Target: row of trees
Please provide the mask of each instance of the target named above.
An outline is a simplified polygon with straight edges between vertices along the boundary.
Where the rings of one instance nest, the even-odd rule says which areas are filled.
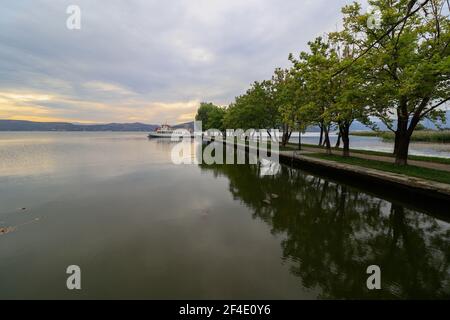
[[[349,134],[352,123],[357,120],[377,129],[371,120],[375,118],[380,120],[396,135],[394,151],[397,165],[406,165],[411,135],[424,118],[437,122],[445,122],[445,113],[442,108],[450,98],[450,35],[449,2],[445,0],[369,0],[370,4],[378,9],[379,21],[371,24],[372,13],[363,12],[361,5],[356,2],[343,8],[343,28],[339,31],[329,33],[308,43],[309,51],[301,52],[298,56],[290,55],[291,67],[287,69],[276,69],[271,79],[254,83],[246,93],[236,98],[234,102],[225,108],[203,103],[197,116],[198,121],[207,119],[205,129],[247,129],[254,128],[270,130],[276,127],[283,132],[282,145],[286,144],[294,130],[302,131],[313,124],[321,128],[321,143],[331,152],[329,132],[336,127],[343,144],[343,155],[348,157],[350,146]]]

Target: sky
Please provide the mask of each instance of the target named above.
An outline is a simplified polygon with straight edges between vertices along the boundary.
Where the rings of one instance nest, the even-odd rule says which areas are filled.
[[[41,0],[4,0],[0,5],[0,119],[43,121],[64,121],[78,123],[138,122],[157,124],[167,122],[172,124],[192,121],[201,101],[210,101],[220,105],[228,105],[237,96],[245,92],[253,81],[270,79],[275,67],[289,67],[288,54],[306,50],[307,42],[330,31],[335,31],[341,24],[341,8],[353,1],[341,0],[160,0],[73,0],[69,1]],[[77,5],[81,11],[81,29],[68,29],[66,23],[70,15],[65,12],[70,5]]]

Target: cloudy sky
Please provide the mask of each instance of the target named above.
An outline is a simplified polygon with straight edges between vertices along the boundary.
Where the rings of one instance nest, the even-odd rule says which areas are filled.
[[[308,41],[338,27],[341,19],[340,8],[351,0],[157,0],[74,0],[68,1],[46,0],[5,0],[0,3],[0,119],[19,119],[39,121],[64,121],[86,123],[127,122],[159,123],[167,121],[171,123],[191,121],[200,101],[210,101],[226,106],[238,95],[245,91],[253,81],[270,78],[274,68],[288,66],[288,54],[304,50]],[[81,30],[69,30],[66,26],[68,5],[78,5],[81,10]]]

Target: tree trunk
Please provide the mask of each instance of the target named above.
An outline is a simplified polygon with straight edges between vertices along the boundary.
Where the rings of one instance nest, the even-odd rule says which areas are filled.
[[[331,155],[331,143],[330,143],[328,127],[324,126],[325,145],[326,149],[326,153],[329,155]]]
[[[322,123],[320,124],[319,125],[320,129],[321,129],[320,133],[319,146],[322,146],[323,145],[323,141],[324,127],[323,123]]]
[[[395,133],[395,154],[396,158],[395,160],[395,164],[400,165],[407,165],[408,156],[410,140],[410,134],[408,131],[408,116],[398,118],[397,130]]]
[[[302,137],[302,133],[300,129],[299,131],[298,146],[298,150],[302,150],[302,139],[301,141]]]
[[[395,164],[400,165],[402,166],[407,165],[409,149],[410,141],[410,135],[406,132],[403,134],[396,133],[397,136],[398,134],[398,140],[397,151],[396,155]]]
[[[398,125],[397,130],[395,134],[395,154],[396,158],[395,163],[398,165],[407,165],[409,150],[410,141],[413,133],[423,116],[422,112],[431,99],[426,96],[421,102],[418,108],[409,122],[409,117],[406,112],[406,102],[403,106],[402,113],[403,117],[399,117]]]
[[[290,139],[291,133],[289,129],[289,125],[283,125],[283,128],[282,143],[283,148],[288,143]]]
[[[395,138],[394,147],[393,155],[397,155],[398,151],[399,141],[399,136],[396,132],[395,134]]]
[[[349,157],[350,155],[350,140],[349,138],[350,124],[344,124],[342,127],[341,132],[343,144],[343,156],[345,157]]]
[[[402,96],[399,101],[399,105],[397,108],[397,129],[395,133],[394,153],[393,154],[397,157],[400,151],[400,146],[402,138],[406,133],[408,128],[408,124],[409,118],[407,107],[408,105],[408,101],[406,97]],[[397,164],[397,159],[396,162]]]
[[[341,130],[339,130],[337,141],[335,147],[335,148],[339,148],[341,143],[341,136],[342,138]]]

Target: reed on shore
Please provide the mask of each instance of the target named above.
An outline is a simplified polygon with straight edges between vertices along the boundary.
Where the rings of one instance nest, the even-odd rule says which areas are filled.
[[[450,143],[450,130],[442,130],[438,131],[432,130],[425,130],[419,131],[414,132],[411,138],[411,141],[420,142],[447,143]],[[350,134],[354,136],[375,137],[379,137],[386,141],[392,141],[396,138],[393,132],[387,131],[378,132],[372,131],[360,132],[353,132]]]

